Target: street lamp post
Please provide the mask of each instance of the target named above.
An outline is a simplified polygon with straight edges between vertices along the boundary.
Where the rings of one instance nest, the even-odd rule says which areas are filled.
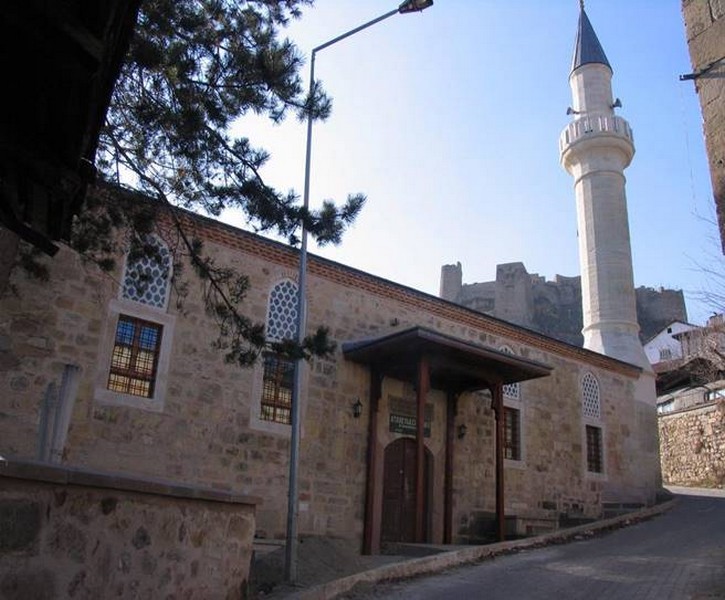
[[[299,358],[295,361],[291,413],[291,432],[288,498],[287,530],[285,554],[285,579],[293,584],[297,579],[297,535],[299,442],[300,434],[300,399],[303,359]],[[314,75],[316,53],[396,14],[419,12],[433,5],[433,0],[406,0],[395,9],[388,12],[330,40],[312,49],[310,61],[309,101],[313,98],[315,82]],[[303,221],[301,227],[301,242],[298,280],[297,339],[299,344],[303,344],[306,327],[306,297],[307,253],[307,231]],[[312,111],[308,109],[303,205],[304,213],[309,208],[309,202],[312,128],[313,121]]]

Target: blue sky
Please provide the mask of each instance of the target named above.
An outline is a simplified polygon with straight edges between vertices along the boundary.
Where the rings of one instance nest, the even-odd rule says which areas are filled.
[[[311,207],[328,198],[343,200],[348,193],[361,192],[369,197],[365,209],[340,246],[318,249],[311,243],[309,251],[437,296],[441,265],[462,262],[464,283],[493,280],[498,263],[522,261],[529,271],[546,277],[579,275],[575,206],[572,179],[559,165],[558,136],[570,119],[565,112],[571,101],[568,78],[579,10],[578,0],[435,0],[435,5],[421,14],[396,15],[317,54],[316,74],[334,101],[330,120],[314,125],[311,188]],[[698,102],[692,82],[679,82],[679,75],[691,71],[679,0],[587,0],[586,11],[614,70],[613,89],[624,105],[618,112],[634,129],[636,155],[625,173],[636,285],[684,289],[690,322],[702,324],[713,309],[696,298],[709,285],[701,267],[717,256],[717,233]],[[285,31],[308,59],[311,49],[397,6],[396,1],[319,0]],[[261,118],[247,118],[239,131],[272,154],[262,173],[277,188],[303,190],[305,126],[291,117],[278,127]],[[238,215],[226,214],[225,220],[244,227]]]

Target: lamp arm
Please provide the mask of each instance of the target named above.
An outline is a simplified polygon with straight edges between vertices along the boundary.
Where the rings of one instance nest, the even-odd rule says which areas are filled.
[[[399,13],[399,9],[394,9],[377,17],[334,38],[314,48],[311,53],[310,60],[310,71],[308,100],[311,101],[314,92],[315,80],[315,61],[317,52],[322,50],[384,20]],[[301,255],[298,286],[300,292],[298,302],[298,314],[300,319],[298,329],[298,340],[300,344],[304,341],[306,309],[304,295],[307,258],[306,254],[307,240],[307,232],[303,222],[301,230]],[[303,196],[303,208],[308,210],[309,204],[310,173],[311,161],[311,149],[313,120],[311,108],[308,106],[305,169]]]
[[[300,392],[302,385],[302,359],[298,358],[295,362],[292,396],[291,416],[290,459],[288,497],[287,531],[285,553],[285,577],[287,581],[297,582],[297,550],[298,482],[300,434]],[[298,293],[297,338],[300,345],[304,342],[306,326],[306,300],[307,254],[307,229],[303,221],[301,227],[301,238],[298,283]],[[399,7],[334,38],[312,49],[310,60],[310,75],[308,100],[311,104],[314,92],[315,80],[315,63],[316,53],[332,45],[400,12]],[[307,131],[303,203],[303,207],[306,212],[309,205],[310,176],[313,117],[311,107],[308,105],[307,118]]]
[[[312,49],[312,59],[314,62],[314,56],[316,52],[324,49],[371,26],[396,14],[400,11],[398,9],[394,9],[345,33],[342,34]]]

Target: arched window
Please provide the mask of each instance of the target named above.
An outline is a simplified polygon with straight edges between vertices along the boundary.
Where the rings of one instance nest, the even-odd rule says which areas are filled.
[[[167,246],[157,236],[148,236],[143,243],[143,248],[135,247],[128,257],[123,279],[122,298],[135,301],[161,309],[165,309],[167,305],[171,274],[171,255]]]
[[[294,362],[274,352],[264,352],[263,361],[264,368],[260,415],[262,420],[286,424],[291,422],[292,393],[294,376]],[[297,331],[298,299],[298,285],[290,280],[284,280],[275,285],[270,293],[266,326],[267,341],[279,341],[296,338]]]
[[[504,457],[509,460],[522,461],[522,415],[520,401],[521,394],[519,382],[502,385],[502,390],[504,398]],[[515,354],[509,346],[501,346],[500,352],[511,355]]]
[[[590,373],[586,373],[582,379],[581,384],[582,410],[585,417],[591,419],[600,419],[601,415],[600,396],[598,380]]]
[[[604,453],[602,428],[598,423],[601,417],[601,407],[599,383],[592,373],[586,373],[581,380],[581,389],[582,411],[584,418],[590,422],[585,424],[586,462],[588,473],[604,474]]]
[[[142,241],[135,244],[129,252],[121,282],[120,297],[109,304],[109,327],[114,327],[113,334],[109,328],[108,337],[110,349],[108,360],[101,367],[105,373],[105,385],[96,389],[96,397],[109,402],[159,410],[163,403],[175,317],[167,313],[172,272],[172,256],[166,244],[157,236],[149,235]]]

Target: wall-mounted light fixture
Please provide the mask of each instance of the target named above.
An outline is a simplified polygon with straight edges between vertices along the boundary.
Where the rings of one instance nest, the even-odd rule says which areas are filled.
[[[611,104],[611,108],[621,108],[622,106],[621,100],[618,98],[616,98],[616,99],[612,105]]]
[[[358,397],[352,406],[353,416],[353,417],[357,419],[357,418],[361,417],[363,405]]]
[[[462,424],[458,426],[458,431],[457,435],[458,439],[463,439],[465,436],[467,432],[467,426],[464,424]]]

